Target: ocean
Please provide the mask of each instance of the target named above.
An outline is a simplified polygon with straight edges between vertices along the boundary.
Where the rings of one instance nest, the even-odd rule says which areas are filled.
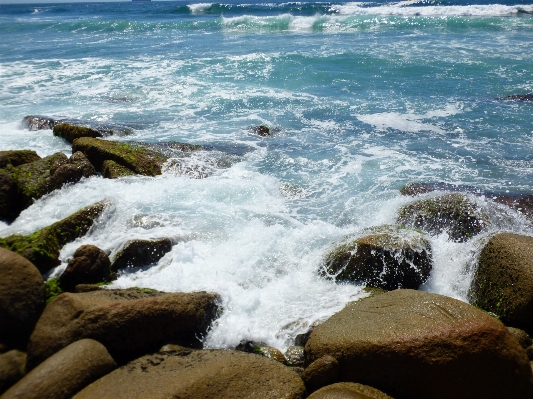
[[[96,176],[62,188],[36,201],[10,225],[0,223],[0,236],[31,233],[99,200],[108,199],[114,204],[105,217],[88,235],[65,246],[60,253],[63,264],[44,277],[58,276],[81,244],[95,244],[113,257],[127,240],[171,237],[176,245],[156,265],[124,271],[111,287],[146,287],[167,291],[207,291],[220,293],[224,312],[204,340],[206,348],[232,348],[243,339],[262,341],[282,350],[292,344],[295,336],[366,294],[361,285],[337,284],[318,275],[325,254],[344,237],[361,235],[369,227],[395,223],[399,208],[417,199],[399,194],[400,188],[411,182],[469,185],[483,191],[514,194],[533,193],[533,101],[503,101],[506,96],[533,93],[533,1],[487,1],[413,0],[409,1],[333,2],[204,3],[160,2],[0,4],[0,149],[33,149],[43,157],[59,151],[71,155],[70,145],[49,130],[29,131],[20,124],[25,115],[39,115],[129,126],[134,134],[114,140],[155,142],[176,141],[203,145],[212,151],[201,151],[188,159],[186,167],[166,167],[163,175],[154,178],[140,176],[111,180]],[[434,263],[430,278],[421,289],[466,301],[479,250],[493,231],[511,231],[532,236],[532,224],[520,213],[497,204],[488,196],[470,197],[495,217],[483,232],[465,243],[452,242],[446,234],[430,237]],[[272,137],[257,136],[251,126],[266,125],[274,132]]]

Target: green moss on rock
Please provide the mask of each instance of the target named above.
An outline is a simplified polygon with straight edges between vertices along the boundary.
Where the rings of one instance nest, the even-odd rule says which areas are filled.
[[[63,292],[59,284],[59,279],[57,278],[52,278],[45,282],[46,302],[47,305],[57,296]]]
[[[33,162],[40,160],[41,158],[35,151],[31,150],[10,150],[6,151],[0,151],[0,168],[4,168],[8,165],[14,166],[14,167]]]
[[[77,138],[84,137],[90,137],[94,138],[98,137],[102,137],[102,134],[96,130],[88,127],[74,125],[67,123],[63,123],[53,126],[53,135],[61,137],[71,143]]]

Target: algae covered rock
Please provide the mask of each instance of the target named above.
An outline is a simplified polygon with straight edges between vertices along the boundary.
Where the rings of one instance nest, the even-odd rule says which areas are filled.
[[[453,193],[429,199],[420,200],[412,203],[401,208],[398,213],[397,223],[406,226],[421,229],[432,235],[436,235],[446,232],[452,241],[463,242],[480,233],[487,224],[487,219],[478,206],[465,195],[458,193]]]
[[[4,168],[8,165],[12,165],[14,167],[33,162],[40,160],[41,158],[35,151],[31,150],[11,150],[7,151],[0,151],[0,168]]]
[[[82,209],[66,218],[51,225],[26,236],[18,235],[14,235],[4,238],[0,238],[0,247],[6,248],[23,256],[31,262],[43,273],[60,264],[58,256],[62,247],[77,238],[85,235],[103,212],[108,204],[105,200]]]
[[[73,398],[79,399],[108,398],[123,399],[149,398],[156,399],[170,398],[219,399],[302,399],[306,397],[304,384],[295,372],[279,363],[256,355],[236,351],[222,350],[202,350],[192,352],[184,356],[176,352],[157,353],[137,359],[107,375],[89,386]]]
[[[73,292],[78,284],[92,284],[104,282],[110,282],[113,278],[110,267],[111,263],[106,253],[99,248],[93,245],[83,245],[76,250],[73,258],[68,263],[67,267],[59,278],[59,283],[63,291]]]
[[[115,256],[112,266],[112,270],[115,272],[129,267],[137,267],[149,265],[155,263],[163,256],[172,249],[172,241],[168,238],[157,240],[134,240],[128,241],[120,251]]]
[[[470,290],[470,295],[472,303],[485,310],[495,313],[507,325],[520,328],[533,335],[533,237],[509,233],[500,233],[493,236],[483,248],[480,254],[478,264]]]
[[[400,288],[417,288],[428,279],[432,266],[431,248],[429,242],[423,234],[414,230],[406,229],[393,226],[385,226],[368,230],[369,234],[356,239],[347,240],[332,251],[326,255],[321,273],[325,277],[333,278],[340,283],[345,281],[365,284],[369,286],[389,290]]]
[[[85,338],[90,338],[102,343],[116,361],[122,364],[147,353],[155,352],[163,345],[169,342],[181,343],[190,346],[201,345],[200,339],[207,333],[207,329],[218,314],[218,295],[203,292],[193,293],[166,293],[150,290],[134,289],[116,290],[107,289],[82,293],[64,293],[58,296],[46,307],[31,336],[28,348],[28,367],[32,368],[54,353],[73,342]]]
[[[527,355],[516,339],[498,319],[466,303],[447,297],[420,291],[400,289],[348,304],[345,308],[315,328],[305,348],[307,365],[327,354],[334,357],[339,363],[339,380],[347,382],[356,382],[372,386],[398,398],[421,399],[469,399],[473,398],[496,399],[506,398],[525,399],[533,396],[533,387],[531,369]]]
[[[94,138],[98,137],[102,137],[102,134],[96,130],[89,127],[73,125],[68,123],[63,123],[53,126],[53,135],[61,137],[71,143],[77,138],[84,137],[90,137]]]
[[[0,248],[0,341],[12,348],[25,348],[30,335],[41,314],[45,304],[44,282],[40,273],[32,263],[23,257],[4,248]]]
[[[105,160],[102,165],[102,169],[101,173],[104,178],[114,179],[127,176],[132,176],[136,174],[132,170],[127,168],[112,160]]]
[[[11,173],[7,172],[6,170],[0,169],[0,220],[10,223],[14,221],[18,216],[23,208],[23,207],[19,199],[19,195],[16,182],[13,178]]]

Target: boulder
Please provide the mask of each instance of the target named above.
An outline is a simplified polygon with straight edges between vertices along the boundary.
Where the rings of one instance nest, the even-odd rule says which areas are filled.
[[[55,121],[51,117],[41,116],[30,115],[23,118],[22,126],[32,131],[53,129]]]
[[[25,348],[29,337],[45,306],[45,294],[43,278],[35,266],[25,258],[11,251],[1,248],[0,250],[0,342],[6,343],[8,347]]]
[[[306,363],[309,364],[323,356],[330,355],[339,362],[339,381],[363,383],[374,387],[396,397],[415,399],[462,399],[473,398],[496,399],[507,398],[522,399],[531,398],[533,391],[531,368],[525,351],[502,323],[495,317],[466,303],[448,297],[415,290],[397,290],[351,303],[323,323],[316,327],[305,347]]]
[[[67,141],[72,144],[74,139],[82,137],[91,137],[93,138],[102,137],[102,134],[96,130],[89,127],[73,125],[69,123],[62,123],[56,124],[53,128],[53,134],[63,138]]]
[[[491,237],[480,253],[478,264],[469,293],[472,303],[484,310],[495,313],[505,324],[525,330],[528,334],[533,334],[533,281],[533,237],[509,233],[500,233]]]
[[[56,353],[30,372],[3,395],[1,399],[68,399],[94,381],[114,370],[117,366],[103,345],[96,341],[89,339],[84,339],[73,343]]]
[[[347,240],[332,251],[326,255],[321,273],[324,277],[333,278],[338,282],[352,282],[365,284],[369,286],[391,290],[398,288],[411,288],[416,289],[428,279],[432,266],[432,258],[430,244],[424,234],[413,230],[390,226],[386,226],[369,230],[369,234],[354,240]]]
[[[401,208],[398,213],[397,224],[405,226],[420,229],[425,231],[432,235],[436,235],[446,232],[451,240],[458,242],[463,242],[480,233],[488,223],[487,217],[482,212],[480,208],[465,195],[458,193],[453,193],[429,199],[420,200],[407,205]]]
[[[348,382],[341,382],[335,384],[329,385],[315,392],[307,398],[309,399],[394,399],[380,391],[370,386]]]
[[[132,240],[125,243],[123,249],[118,252],[115,257],[112,265],[112,269],[114,272],[130,267],[137,267],[149,265],[158,262],[161,257],[162,257],[172,249],[172,241],[168,238],[165,238],[157,240]]]
[[[313,392],[327,385],[335,383],[339,381],[339,364],[336,359],[329,355],[325,355],[311,363],[303,372],[302,379],[303,380],[308,392]]]
[[[57,168],[50,177],[50,183],[49,181],[50,188],[59,189],[65,184],[70,183],[75,183],[79,181],[83,178],[87,178],[97,174],[94,167],[81,152],[76,152],[70,157],[68,161]]]
[[[40,160],[41,158],[35,151],[31,150],[10,150],[8,151],[0,151],[0,168],[4,168],[11,164],[14,167],[33,162]]]
[[[92,284],[111,281],[113,276],[110,267],[111,263],[106,253],[99,248],[93,245],[83,245],[77,249],[72,259],[68,263],[67,267],[63,273],[59,278],[59,283],[63,291],[69,292],[73,292],[78,284]]]
[[[112,160],[105,160],[102,165],[102,176],[105,178],[114,179],[122,177],[135,175],[135,172],[127,168]]]
[[[19,200],[19,195],[17,185],[11,174],[5,170],[0,169],[0,220],[9,223],[13,222],[18,216],[22,210],[23,207]]]
[[[283,364],[287,363],[286,359],[282,352],[275,348],[271,347],[264,343],[255,341],[242,340],[239,344],[235,349],[239,351],[256,354],[274,360]]]
[[[110,398],[118,399],[157,398],[232,399],[302,399],[306,396],[304,386],[299,376],[290,369],[275,361],[251,354],[236,351],[220,350],[202,350],[183,355],[177,352],[161,353],[142,357],[118,369],[90,385],[73,398],[79,399]]]
[[[0,247],[8,249],[21,255],[30,261],[43,273],[60,264],[59,257],[60,251],[65,244],[85,235],[101,215],[108,204],[105,200],[84,208],[66,218],[51,225],[26,236],[18,235],[14,235],[4,238],[0,238]]]
[[[0,355],[0,395],[25,375],[26,354],[17,350],[12,350]]]
[[[94,339],[104,344],[116,361],[122,364],[144,354],[157,351],[161,346],[169,342],[175,342],[190,346],[201,345],[200,339],[207,333],[207,329],[218,314],[217,295],[202,292],[194,293],[164,293],[153,290],[141,289],[112,290],[105,289],[83,293],[64,293],[58,296],[46,307],[31,336],[28,348],[28,367],[31,369],[48,357],[71,343],[84,338]]]

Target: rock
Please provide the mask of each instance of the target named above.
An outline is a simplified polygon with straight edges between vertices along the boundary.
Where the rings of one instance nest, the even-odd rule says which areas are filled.
[[[339,361],[340,381],[357,382],[375,387],[395,397],[414,399],[457,399],[478,398],[491,399],[512,398],[516,399],[529,398],[533,395],[531,368],[524,350],[501,322],[487,313],[463,302],[436,294],[411,290],[397,290],[352,303],[326,321],[315,328],[305,348],[306,362],[308,364],[328,354]]]
[[[25,375],[26,354],[17,350],[12,350],[0,355],[0,395]]]
[[[46,360],[12,387],[3,395],[1,399],[68,399],[94,381],[114,370],[117,366],[103,345],[96,341],[89,339],[83,339],[69,345]]]
[[[83,245],[76,250],[73,258],[68,262],[68,266],[59,279],[59,283],[63,291],[69,292],[73,292],[78,284],[94,284],[102,282],[108,282],[112,280],[112,276],[110,267],[111,263],[106,253],[99,248],[93,245]]]
[[[80,293],[96,291],[104,289],[103,286],[108,285],[106,284],[77,284],[74,291],[76,293]]]
[[[73,342],[85,338],[95,339],[105,345],[115,360],[121,364],[147,353],[154,352],[167,342],[178,342],[187,346],[199,346],[201,337],[205,335],[210,324],[218,314],[217,295],[205,293],[164,293],[153,290],[141,289],[111,290],[107,289],[77,294],[64,293],[56,297],[45,309],[30,338],[28,349],[28,368],[32,368],[54,353]]]
[[[435,191],[463,192],[481,195],[483,191],[472,186],[451,184],[443,182],[435,182],[433,183],[409,183],[404,186],[400,191],[401,194],[407,196],[415,196]]]
[[[304,371],[302,378],[307,388],[308,392],[313,392],[327,385],[329,385],[339,381],[339,364],[337,360],[331,356],[326,355],[311,363]]]
[[[533,360],[533,345],[532,345],[530,346],[526,349],[526,351],[527,355],[530,361]]]
[[[124,246],[122,250],[118,252],[112,265],[112,269],[114,272],[130,267],[137,267],[149,265],[155,263],[168,252],[172,249],[172,241],[168,238],[157,240],[132,240],[127,242]]]
[[[518,95],[512,95],[501,98],[499,99],[503,100],[522,101],[533,101],[533,94],[522,94]]]
[[[412,203],[401,208],[398,213],[397,223],[409,227],[422,229],[432,235],[436,235],[446,232],[451,240],[458,242],[463,242],[480,233],[487,224],[487,218],[481,211],[477,205],[464,195],[459,193],[453,193],[429,199],[421,200]]]
[[[40,160],[41,158],[35,151],[31,150],[10,150],[8,151],[0,151],[0,168],[4,168],[10,165],[14,167],[33,162]]]
[[[97,174],[94,167],[81,152],[76,152],[69,158],[68,162],[61,165],[54,171],[50,178],[50,183],[49,181],[50,188],[59,189],[65,184],[70,183],[75,183],[79,181],[83,178],[87,178]]]
[[[4,238],[0,238],[0,247],[6,248],[23,256],[31,262],[43,273],[60,264],[59,257],[60,251],[65,244],[85,235],[103,212],[108,204],[105,200],[84,208],[66,218],[27,236],[18,235],[14,235]]]
[[[0,168],[0,220],[10,223],[15,220],[23,209],[22,204],[20,203],[17,185],[12,176],[12,174]]]
[[[30,115],[25,117],[22,122],[23,127],[25,127],[31,131],[34,131],[48,129],[53,129],[54,125],[54,120],[51,118],[43,116],[34,116]]]
[[[186,347],[181,345],[173,344],[166,344],[160,348],[158,352],[161,353],[171,352],[175,355],[179,354],[181,356],[185,356],[189,354],[194,350],[197,350],[195,349]]]
[[[242,340],[236,348],[236,350],[244,352],[257,354],[267,358],[269,358],[283,364],[287,363],[286,359],[282,352],[275,348],[271,347],[266,344],[262,342],[250,341],[246,340]]]
[[[526,349],[533,344],[532,340],[526,332],[520,329],[512,327],[507,327],[508,331],[515,337],[523,348]]]
[[[285,357],[287,360],[288,365],[293,366],[299,367],[304,365],[304,347],[302,346],[291,346],[286,350],[285,355]]]
[[[341,382],[339,383],[333,384],[320,389],[308,397],[308,399],[394,399],[378,390],[369,386],[355,383],[345,382]]]
[[[305,389],[300,377],[289,368],[268,359],[243,352],[223,350],[193,351],[187,356],[171,353],[148,355],[134,361],[116,370],[92,384],[75,396],[76,399],[112,398],[117,399],[158,398],[233,399],[304,399]]]
[[[525,236],[509,233],[498,233],[491,238],[480,253],[478,264],[469,293],[472,303],[484,310],[495,313],[507,325],[523,329],[529,334],[533,334],[533,320],[531,316],[533,311],[533,237]]]
[[[67,123],[62,123],[54,126],[53,129],[53,134],[63,138],[67,141],[72,144],[74,139],[82,137],[89,137],[93,138],[102,137],[102,134],[96,130],[89,127],[82,126],[78,126]]]
[[[271,129],[264,125],[259,125],[257,126],[253,126],[249,127],[249,131],[260,136],[264,137],[268,137],[272,136]]]
[[[14,348],[24,348],[33,329],[44,308],[45,302],[44,282],[42,276],[33,264],[22,256],[0,247],[0,341]]]
[[[47,306],[56,296],[57,296],[62,293],[63,293],[63,291],[60,286],[59,282],[59,278],[55,277],[56,278],[52,278],[48,279],[45,283],[46,301]]]
[[[112,160],[105,160],[102,165],[102,176],[105,178],[114,179],[126,176],[130,176],[135,175],[135,172],[123,166]]]
[[[325,256],[324,267],[320,273],[325,277],[333,278],[338,282],[352,282],[365,284],[369,286],[391,290],[398,288],[411,288],[416,289],[428,279],[432,266],[432,256],[429,242],[423,234],[413,230],[390,226],[386,226],[368,231],[370,234],[351,241],[347,240]]]

